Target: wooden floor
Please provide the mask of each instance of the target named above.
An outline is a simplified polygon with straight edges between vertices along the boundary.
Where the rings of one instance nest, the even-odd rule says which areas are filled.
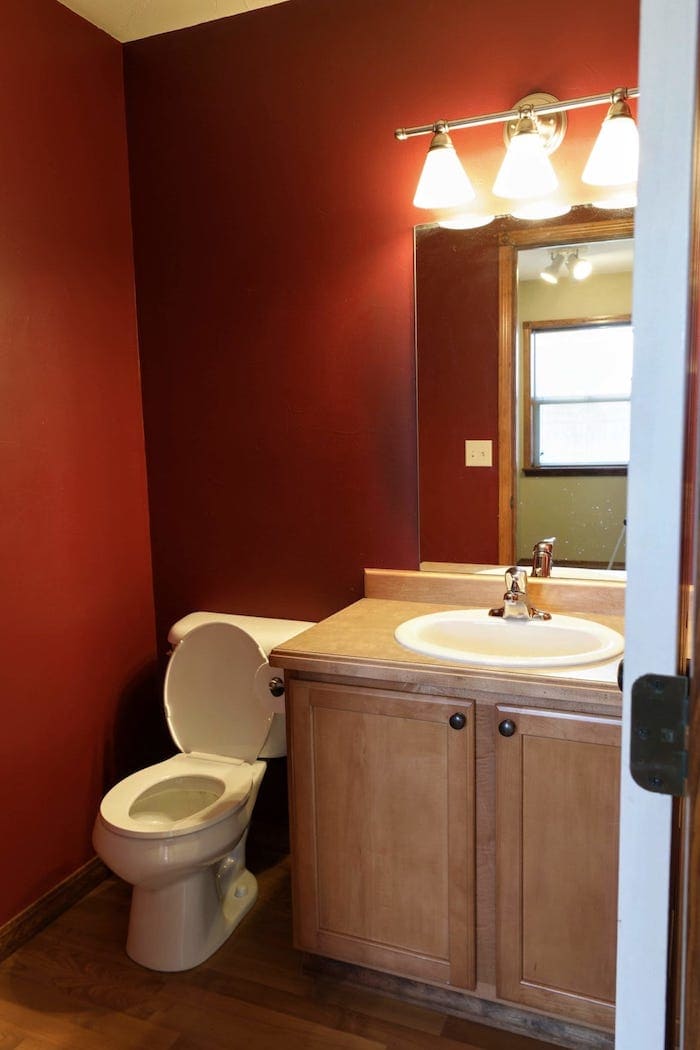
[[[192,971],[171,975],[149,972],[131,962],[124,952],[130,888],[111,877],[0,965],[0,1050],[133,1050],[228,1050],[234,1048],[261,1050],[384,1050],[552,1050],[552,1044],[505,1033],[421,1007],[407,1005],[329,978],[302,972],[302,956],[291,947],[289,859],[271,855],[248,859],[259,880],[260,901],[226,944],[206,963]]]

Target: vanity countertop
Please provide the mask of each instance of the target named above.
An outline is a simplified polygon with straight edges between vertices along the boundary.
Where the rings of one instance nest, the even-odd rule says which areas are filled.
[[[445,604],[367,597],[340,611],[274,649],[270,658],[271,663],[288,671],[309,675],[324,675],[368,679],[377,682],[390,682],[399,689],[471,691],[503,697],[505,691],[538,700],[570,701],[573,706],[609,713],[619,713],[621,696],[615,683],[619,659],[606,663],[562,671],[522,671],[475,668],[432,658],[406,649],[395,640],[394,631],[399,624],[411,618],[431,613],[465,607],[454,603]],[[622,616],[575,612],[579,616],[597,621],[623,633]]]

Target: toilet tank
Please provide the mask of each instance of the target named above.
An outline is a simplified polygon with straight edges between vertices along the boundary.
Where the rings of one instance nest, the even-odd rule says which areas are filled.
[[[209,612],[194,612],[177,621],[169,630],[168,640],[173,648],[194,628],[206,623],[221,622],[231,623],[245,631],[255,640],[267,658],[272,649],[314,625],[314,622],[269,618],[245,615]],[[285,715],[276,713],[272,719],[269,732],[259,755],[262,759],[282,756],[286,754],[286,738]],[[284,678],[283,670],[279,669],[279,677]]]

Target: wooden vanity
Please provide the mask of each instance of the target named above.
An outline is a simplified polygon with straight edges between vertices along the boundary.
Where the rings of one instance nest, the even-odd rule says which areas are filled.
[[[620,724],[620,697],[612,667],[594,673],[605,680],[472,670],[407,651],[393,640],[395,626],[411,617],[446,608],[493,605],[501,587],[499,580],[367,571],[365,598],[275,650],[271,659],[286,672],[295,938],[297,948],[351,966],[353,976],[408,997],[426,998],[516,1031],[548,1034],[564,1045],[610,1047],[614,1010]],[[575,585],[546,580],[532,596],[542,608],[595,618],[621,630],[624,585]]]

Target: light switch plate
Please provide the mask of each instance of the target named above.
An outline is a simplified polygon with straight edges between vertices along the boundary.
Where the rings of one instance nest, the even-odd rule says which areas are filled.
[[[465,462],[467,467],[492,467],[493,463],[493,442],[490,440],[465,440]]]

